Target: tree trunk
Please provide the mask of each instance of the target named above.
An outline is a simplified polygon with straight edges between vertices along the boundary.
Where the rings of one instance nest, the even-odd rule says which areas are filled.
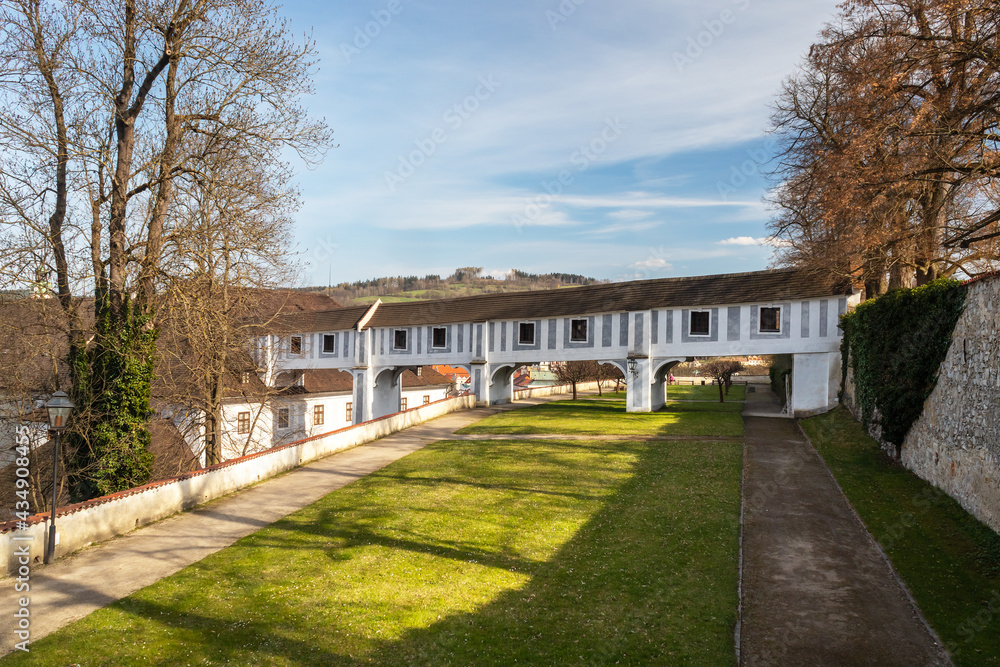
[[[577,400],[577,385],[576,381],[572,381],[572,386],[573,400]]]

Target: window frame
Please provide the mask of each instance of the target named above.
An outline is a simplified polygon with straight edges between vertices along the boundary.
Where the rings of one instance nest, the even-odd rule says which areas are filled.
[[[278,407],[276,410],[276,429],[281,430],[290,428],[291,420],[290,408],[286,407]]]
[[[325,354],[336,354],[337,348],[337,333],[324,333],[322,336],[322,352]],[[328,339],[333,342],[328,348],[327,343]]]
[[[537,331],[536,322],[532,321],[518,321],[518,345],[532,346],[536,344]],[[524,327],[530,327],[531,333],[530,341],[524,338]]]
[[[298,356],[302,354],[303,346],[303,336],[299,335],[292,335],[289,339],[289,354]]]
[[[250,433],[251,415],[250,411],[242,411],[237,413],[237,435],[245,435]]]
[[[407,329],[393,329],[393,350],[399,351],[408,350],[408,346],[409,342]],[[402,334],[403,345],[399,346],[399,338]]]
[[[346,404],[345,409],[346,421],[351,422],[353,418],[353,402],[349,400]]]
[[[757,330],[757,334],[778,334],[782,333],[782,310],[781,306],[767,306],[763,305],[758,307]],[[772,329],[764,329],[764,310],[775,311],[776,328]]]
[[[429,405],[431,401],[430,400],[430,395],[423,395],[422,400],[422,405]]]
[[[407,408],[407,397],[401,397],[400,402],[400,411],[405,411]]]
[[[319,426],[324,425],[325,421],[325,404],[315,404],[313,407],[313,426]]]
[[[688,336],[693,337],[711,337],[711,322],[712,314],[711,310],[703,309],[693,309],[689,311],[688,322]],[[705,315],[707,319],[707,329],[703,332],[696,332],[694,329],[695,314],[700,315]]]
[[[431,338],[431,345],[432,349],[445,349],[447,346],[447,336],[448,332],[447,327],[432,327]],[[438,332],[441,332],[442,341],[438,343]]]
[[[575,343],[588,342],[590,333],[589,328],[589,318],[570,318],[570,324],[569,341]],[[583,336],[579,338],[577,329],[578,323],[581,323],[583,328]]]

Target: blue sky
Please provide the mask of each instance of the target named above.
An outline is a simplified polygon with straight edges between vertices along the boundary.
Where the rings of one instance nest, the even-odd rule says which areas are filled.
[[[315,170],[297,169],[304,205],[297,217],[295,237],[305,267],[302,284],[326,284],[331,271],[334,283],[387,275],[450,274],[457,266],[480,266],[495,274],[514,268],[535,272],[567,272],[618,280],[766,269],[774,248],[762,243],[768,217],[759,170],[773,148],[764,135],[770,100],[835,11],[834,0],[712,0],[707,2],[650,0],[511,0],[500,4],[443,0],[386,0],[323,3],[300,0],[283,5],[293,33],[313,32],[321,60],[308,107],[332,126],[338,147]]]

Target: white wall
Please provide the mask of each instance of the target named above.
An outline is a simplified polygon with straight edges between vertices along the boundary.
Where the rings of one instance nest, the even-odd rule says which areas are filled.
[[[59,540],[55,556],[60,558],[92,543],[103,541],[249,486],[303,464],[358,445],[373,441],[412,426],[448,413],[473,407],[475,400],[473,396],[461,396],[418,408],[254,454],[169,480],[165,480],[65,508],[56,512]],[[27,530],[16,530],[16,522],[0,523],[0,552],[6,555],[7,573],[15,573],[18,566],[14,548],[29,545],[31,558],[37,557],[41,560],[46,542],[46,515],[39,514],[29,518]]]

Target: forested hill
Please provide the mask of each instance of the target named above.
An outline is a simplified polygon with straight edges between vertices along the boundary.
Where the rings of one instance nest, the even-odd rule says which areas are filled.
[[[552,289],[609,282],[574,274],[557,273],[541,274],[530,274],[516,269],[506,276],[498,277],[484,275],[481,267],[464,267],[458,269],[450,276],[442,278],[438,275],[384,277],[350,283],[342,283],[331,287],[317,286],[300,288],[301,291],[325,294],[345,306],[374,302],[379,297],[384,302],[397,302],[418,299],[436,299],[499,292]]]

